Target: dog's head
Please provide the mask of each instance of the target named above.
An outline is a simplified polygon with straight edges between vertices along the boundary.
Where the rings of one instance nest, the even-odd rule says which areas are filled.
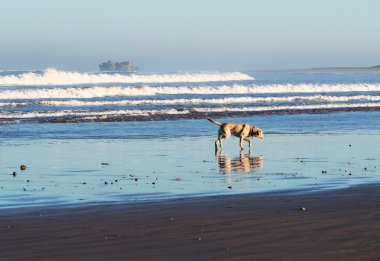
[[[254,126],[252,126],[251,129],[250,135],[254,137],[261,138],[263,139],[264,138],[264,134],[262,130],[261,129]]]

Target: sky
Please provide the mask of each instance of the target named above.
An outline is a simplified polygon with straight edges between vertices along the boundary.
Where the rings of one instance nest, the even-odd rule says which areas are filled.
[[[380,64],[380,1],[375,0],[190,0],[49,0],[0,0],[0,70],[39,70],[47,68],[76,71],[97,71],[100,63],[107,60],[120,61],[130,60],[140,67],[140,71],[151,72],[190,71],[231,71],[304,68],[332,66],[372,66]]]

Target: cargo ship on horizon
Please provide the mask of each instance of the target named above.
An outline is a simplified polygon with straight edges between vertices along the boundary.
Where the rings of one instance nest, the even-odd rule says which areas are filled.
[[[137,67],[130,61],[118,62],[114,62],[110,60],[107,61],[100,64],[99,65],[99,69],[100,71],[119,72],[123,72],[134,73],[138,71],[138,67]]]

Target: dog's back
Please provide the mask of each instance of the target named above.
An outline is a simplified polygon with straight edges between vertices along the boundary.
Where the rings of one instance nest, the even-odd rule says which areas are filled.
[[[233,135],[237,137],[242,136],[240,135],[247,136],[250,130],[250,126],[248,124],[234,123],[227,123],[223,125],[222,124],[224,130],[228,131],[227,130]],[[246,134],[241,134],[244,132]]]

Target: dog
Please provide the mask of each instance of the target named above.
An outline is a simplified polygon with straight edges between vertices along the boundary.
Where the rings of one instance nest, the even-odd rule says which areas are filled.
[[[218,145],[219,143],[221,150],[223,147],[222,142],[223,140],[228,138],[232,135],[233,135],[240,138],[240,146],[241,150],[244,150],[243,144],[243,140],[247,141],[249,145],[249,148],[251,148],[251,137],[264,138],[264,134],[262,130],[254,126],[250,126],[249,124],[233,123],[221,123],[214,120],[210,118],[206,119],[220,127],[218,131],[218,136],[215,142],[215,150],[218,150]]]

